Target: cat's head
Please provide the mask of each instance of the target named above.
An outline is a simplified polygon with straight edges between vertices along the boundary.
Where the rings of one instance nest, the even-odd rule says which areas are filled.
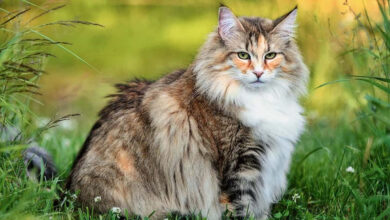
[[[229,8],[223,6],[219,8],[219,20],[218,27],[210,36],[198,55],[194,67],[197,79],[197,86],[201,91],[206,93],[212,98],[227,101],[234,101],[235,95],[239,92],[244,90],[253,93],[259,93],[272,92],[279,95],[294,94],[296,97],[306,91],[306,82],[308,75],[308,71],[302,60],[299,50],[294,42],[297,12],[296,8],[277,19],[273,20],[257,17],[236,17]]]

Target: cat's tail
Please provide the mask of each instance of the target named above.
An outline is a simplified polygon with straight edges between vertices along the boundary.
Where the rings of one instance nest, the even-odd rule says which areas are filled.
[[[29,148],[26,149],[23,154],[23,159],[27,169],[27,173],[28,177],[35,180],[39,180],[40,175],[43,174],[42,175],[45,180],[49,180],[54,178],[56,176],[57,172],[56,168],[53,162],[51,155],[43,148],[39,147],[36,143],[32,143]]]
[[[28,147],[23,153],[23,160],[27,170],[28,177],[32,179],[39,180],[41,173],[43,177],[47,180],[53,179],[56,176],[57,172],[56,168],[54,164],[51,156],[45,149],[40,147],[34,139],[28,140]],[[6,142],[18,142],[22,140],[22,133],[20,129],[14,126],[10,125],[4,125],[0,122],[0,140]]]

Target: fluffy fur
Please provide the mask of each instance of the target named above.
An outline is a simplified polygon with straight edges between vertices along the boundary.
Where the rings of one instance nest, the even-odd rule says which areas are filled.
[[[100,112],[100,118],[93,127],[74,165],[68,183],[68,189],[79,193],[78,199],[83,204],[104,212],[116,207],[144,217],[155,211],[154,217],[158,219],[170,212],[185,214],[199,212],[211,219],[219,219],[226,208],[239,217],[251,215],[258,219],[266,218],[270,211],[271,204],[277,202],[286,188],[286,176],[294,146],[303,130],[305,121],[302,115],[303,110],[298,101],[299,96],[305,93],[308,72],[294,41],[294,31],[297,9],[275,20],[260,18],[236,17],[226,6],[219,9],[219,26],[210,35],[194,61],[187,69],[174,72],[155,82],[135,81],[118,86],[120,92],[111,96],[113,100]],[[250,59],[240,59],[239,52],[246,52]],[[100,202],[93,201],[96,196],[102,197]]]

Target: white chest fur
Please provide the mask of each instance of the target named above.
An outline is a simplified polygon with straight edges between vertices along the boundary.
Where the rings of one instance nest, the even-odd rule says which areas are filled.
[[[292,153],[296,142],[303,131],[305,122],[304,117],[300,114],[304,111],[297,101],[295,97],[283,96],[270,92],[259,93],[243,92],[239,100],[241,108],[237,116],[242,123],[252,129],[252,134],[254,139],[267,145],[265,153],[260,159],[262,164],[261,177],[263,183],[260,195],[264,204],[269,204],[277,201],[284,191],[287,185],[286,174],[288,171]],[[267,210],[268,207],[262,207],[263,205],[259,204],[259,209]]]
[[[251,92],[245,92],[240,98],[241,111],[238,113],[238,117],[242,123],[252,129],[254,137],[264,142],[272,141],[276,141],[279,139],[285,139],[294,143],[297,141],[304,128],[305,121],[302,115],[303,110],[297,101],[295,97],[288,96],[283,97],[277,96],[273,93],[263,93],[255,94]]]

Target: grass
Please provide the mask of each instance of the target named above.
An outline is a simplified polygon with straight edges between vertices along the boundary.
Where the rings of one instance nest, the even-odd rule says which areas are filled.
[[[344,72],[337,81],[329,82],[310,91],[314,93],[340,85],[357,104],[353,111],[348,109],[332,117],[319,115],[309,110],[307,114],[308,122],[307,129],[296,149],[292,162],[288,190],[280,202],[274,206],[271,219],[390,219],[390,78],[389,74],[390,34],[389,2],[380,1],[377,5],[383,19],[379,22],[374,22],[366,11],[362,11],[355,19],[356,25],[352,30],[354,42],[346,44],[343,53],[338,55],[348,61],[350,72]],[[47,56],[52,56],[48,51],[48,46],[61,46],[66,48],[66,44],[52,40],[42,32],[37,35],[31,26],[23,26],[24,20],[20,17],[29,12],[22,9],[8,14],[0,20],[1,37],[0,58],[0,125],[12,126],[20,129],[20,135],[14,139],[0,135],[0,219],[92,219],[117,219],[117,215],[111,212],[103,215],[96,214],[91,210],[78,208],[74,202],[74,196],[66,192],[59,209],[54,209],[54,201],[58,199],[65,179],[69,174],[71,165],[88,132],[84,125],[77,123],[77,118],[42,118],[35,115],[31,109],[31,102],[38,102],[35,94],[39,93],[39,80],[42,76]],[[34,182],[27,179],[21,151],[29,145],[31,137],[51,153],[58,167],[59,174],[55,180]],[[75,60],[86,61],[72,51]],[[183,219],[202,219],[198,214]],[[172,215],[168,219],[180,219],[180,217]]]

